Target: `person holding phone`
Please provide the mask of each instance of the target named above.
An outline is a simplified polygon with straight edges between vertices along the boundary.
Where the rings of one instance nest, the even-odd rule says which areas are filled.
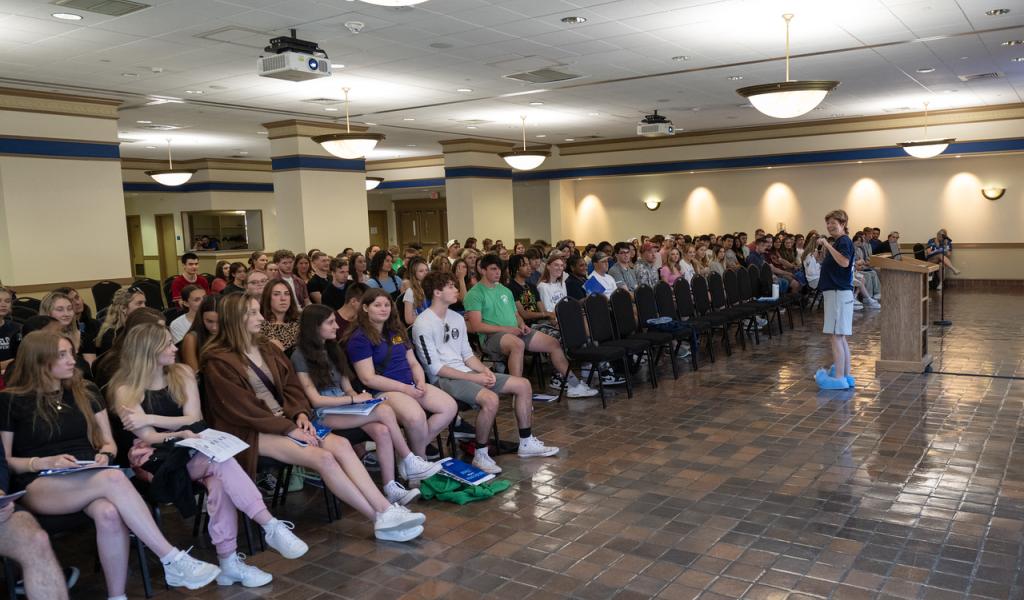
[[[826,228],[835,242],[831,243],[823,236],[816,241],[824,250],[818,287],[822,291],[824,302],[824,321],[823,332],[830,337],[833,360],[832,372],[820,369],[816,372],[815,379],[821,389],[829,390],[853,388],[854,380],[850,374],[851,360],[847,339],[852,333],[852,319],[854,307],[854,245],[846,231],[848,217],[845,211],[838,209],[830,212],[825,216]]]

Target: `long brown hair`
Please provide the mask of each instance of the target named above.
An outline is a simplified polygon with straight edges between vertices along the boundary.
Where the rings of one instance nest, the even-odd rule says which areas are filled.
[[[328,319],[334,319],[334,311],[328,306],[314,303],[303,310],[300,320],[300,327],[297,348],[305,359],[309,369],[309,376],[318,390],[324,390],[335,385],[330,374],[332,366],[344,377],[352,379],[346,355],[337,339],[325,340],[319,333],[320,326]],[[342,333],[339,328],[338,335]]]
[[[419,256],[416,256],[411,259],[406,266],[405,274],[406,278],[409,283],[409,288],[412,289],[414,298],[414,306],[418,307],[422,305],[425,298],[421,280],[417,279],[415,272],[419,265],[428,266],[428,274],[429,272],[429,267],[426,260]]]
[[[250,333],[246,328],[245,322],[250,303],[259,299],[247,294],[230,294],[223,297],[217,308],[218,318],[218,332],[206,344],[200,352],[201,366],[212,351],[223,351],[238,355],[243,355],[250,345],[259,342],[260,338],[257,334]]]
[[[356,330],[360,329],[373,345],[377,345],[384,341],[395,343],[400,342],[409,347],[409,342],[404,328],[400,323],[397,309],[389,294],[381,288],[369,288],[363,295],[361,301],[361,308],[357,314],[354,327],[349,327],[345,336],[345,341],[351,338]],[[390,314],[381,331],[377,330],[370,321],[367,307],[380,297],[386,298],[390,304]]]
[[[284,315],[284,322],[289,323],[298,321],[300,312],[295,296],[287,282],[282,279],[273,279],[266,284],[260,299],[261,313],[268,322],[276,322],[276,319],[271,308],[271,298],[274,288],[278,286],[284,286],[289,295],[289,306]]]
[[[52,434],[59,426],[55,405],[47,397],[54,382],[50,369],[59,358],[59,344],[62,339],[68,341],[74,350],[74,341],[66,334],[41,331],[34,331],[24,337],[19,346],[17,358],[14,369],[5,391],[13,395],[34,396],[35,404],[33,419],[45,423]],[[104,442],[100,429],[96,426],[89,389],[80,371],[76,368],[72,377],[59,382],[62,389],[71,391],[76,407],[84,416],[87,426],[87,437],[95,449],[101,448]]]

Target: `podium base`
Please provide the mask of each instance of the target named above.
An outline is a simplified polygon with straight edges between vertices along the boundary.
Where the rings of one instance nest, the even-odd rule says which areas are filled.
[[[876,360],[875,366],[876,371],[914,373],[924,373],[932,363],[933,358],[930,354],[926,354],[919,360]]]
[[[933,324],[939,326],[950,326],[952,325],[952,321],[944,319],[942,320],[937,320],[933,321]]]

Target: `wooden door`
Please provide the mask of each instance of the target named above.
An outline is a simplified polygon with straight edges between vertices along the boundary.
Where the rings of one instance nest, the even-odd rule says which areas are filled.
[[[176,237],[173,215],[167,214],[155,215],[155,224],[157,233],[158,251],[160,266],[160,276],[162,281],[171,276],[179,273]]]
[[[126,216],[126,222],[128,234],[129,252],[132,276],[145,277],[145,265],[143,247],[142,241],[140,216],[136,215]]]
[[[398,232],[398,240],[399,244],[403,249],[413,242],[419,242],[417,222],[417,213],[413,210],[404,210],[400,211],[396,211],[396,221]]]
[[[427,210],[419,211],[419,223],[422,229],[419,241],[426,247],[436,247],[444,244],[441,210]]]
[[[370,210],[368,213],[370,241],[371,245],[375,244],[383,248],[387,248],[389,244],[389,232],[387,211],[383,210]]]

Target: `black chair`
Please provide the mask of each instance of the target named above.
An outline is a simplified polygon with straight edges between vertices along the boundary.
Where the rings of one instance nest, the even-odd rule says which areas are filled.
[[[623,347],[599,346],[590,339],[587,333],[583,308],[579,301],[566,297],[555,305],[555,314],[560,326],[561,335],[560,343],[570,364],[566,372],[561,374],[562,384],[559,390],[559,403],[564,394],[573,362],[591,362],[593,372],[601,362],[617,362],[625,360],[626,352]],[[599,393],[603,409],[607,407],[603,380],[598,376]]]
[[[34,309],[26,306],[16,304],[12,306],[12,318],[16,321],[23,323],[28,319],[39,314],[38,308]]]
[[[650,342],[645,340],[616,339],[615,331],[610,308],[607,298],[602,294],[593,294],[583,299],[583,307],[585,311],[590,337],[598,346],[619,347],[626,351],[622,363],[626,381],[627,397],[632,398],[632,376],[633,366],[639,366],[640,357],[646,355],[649,361],[653,361],[653,355]],[[592,365],[591,374],[598,372],[598,365]],[[631,357],[633,361],[633,365],[628,364]]]
[[[98,311],[109,306],[112,302],[115,292],[122,287],[119,283],[113,281],[105,280],[96,283],[91,288],[94,300],[96,310]]]
[[[691,323],[687,322],[680,316],[676,306],[673,289],[667,282],[661,281],[655,286],[654,291],[658,315],[662,317],[669,317],[685,324],[691,352],[691,364],[694,370],[698,370],[698,328]],[[681,347],[682,341],[676,346],[676,352]],[[683,283],[687,285],[685,279],[682,279]]]
[[[13,303],[13,307],[22,307],[33,311],[34,314],[38,314],[41,306],[41,300],[36,298],[28,297],[17,297]]]
[[[672,286],[673,295],[675,300],[676,312],[679,319],[688,324],[695,333],[697,344],[693,351],[694,355],[700,346],[700,338],[702,334],[712,329],[711,323],[697,315],[689,282],[680,276]],[[712,343],[708,343],[705,348],[710,361],[715,362]]]
[[[751,317],[746,328],[748,334],[753,333],[755,344],[760,344],[760,339],[759,328],[757,325],[757,318],[763,315],[767,321],[767,312],[756,299],[749,272],[746,268],[742,268],[736,271],[726,272],[727,276],[732,273],[736,282],[738,306],[745,307],[750,311]],[[726,277],[726,284],[727,300],[729,297],[729,278]],[[771,337],[771,333],[769,329],[769,337]]]
[[[611,296],[612,315],[618,339],[639,339],[647,341],[651,344],[652,348],[657,350],[648,364],[649,376],[653,388],[657,386],[656,366],[663,354],[669,353],[674,375],[676,374],[675,356],[672,352],[672,344],[673,336],[667,333],[652,331],[644,332],[640,330],[635,316],[633,299],[625,289],[617,289]]]
[[[173,282],[176,276],[170,276],[164,280],[160,286],[163,296],[166,301],[165,306],[170,307],[174,304],[172,297],[172,291],[171,291]],[[147,301],[148,303],[148,296]]]
[[[666,334],[670,336],[671,341],[668,347],[668,352],[674,380],[678,378],[677,353],[683,342],[688,341],[691,337],[688,329],[681,329],[674,332],[661,332],[647,328],[648,321],[659,317],[655,292],[649,285],[639,285],[634,292],[634,299],[637,309],[637,331],[642,335],[653,333]],[[666,315],[673,319],[671,315]]]
[[[133,287],[137,288],[142,291],[146,299],[146,306],[159,310],[163,310],[165,306],[161,294],[161,287],[159,282],[155,280],[147,278],[139,278],[133,283]]]
[[[698,316],[709,324],[709,331],[722,330],[722,342],[724,350],[727,356],[731,356],[732,350],[728,335],[728,327],[732,321],[730,317],[720,314],[716,314],[713,310],[707,281],[703,276],[694,275],[690,282],[695,310]],[[709,349],[713,346],[713,336],[706,336]]]
[[[708,285],[712,312],[727,319],[724,334],[728,334],[729,326],[737,325],[736,336],[742,348],[746,350],[745,339],[743,332],[744,322],[752,316],[748,309],[731,306],[727,295],[723,276],[715,272],[711,272],[706,279]]]

